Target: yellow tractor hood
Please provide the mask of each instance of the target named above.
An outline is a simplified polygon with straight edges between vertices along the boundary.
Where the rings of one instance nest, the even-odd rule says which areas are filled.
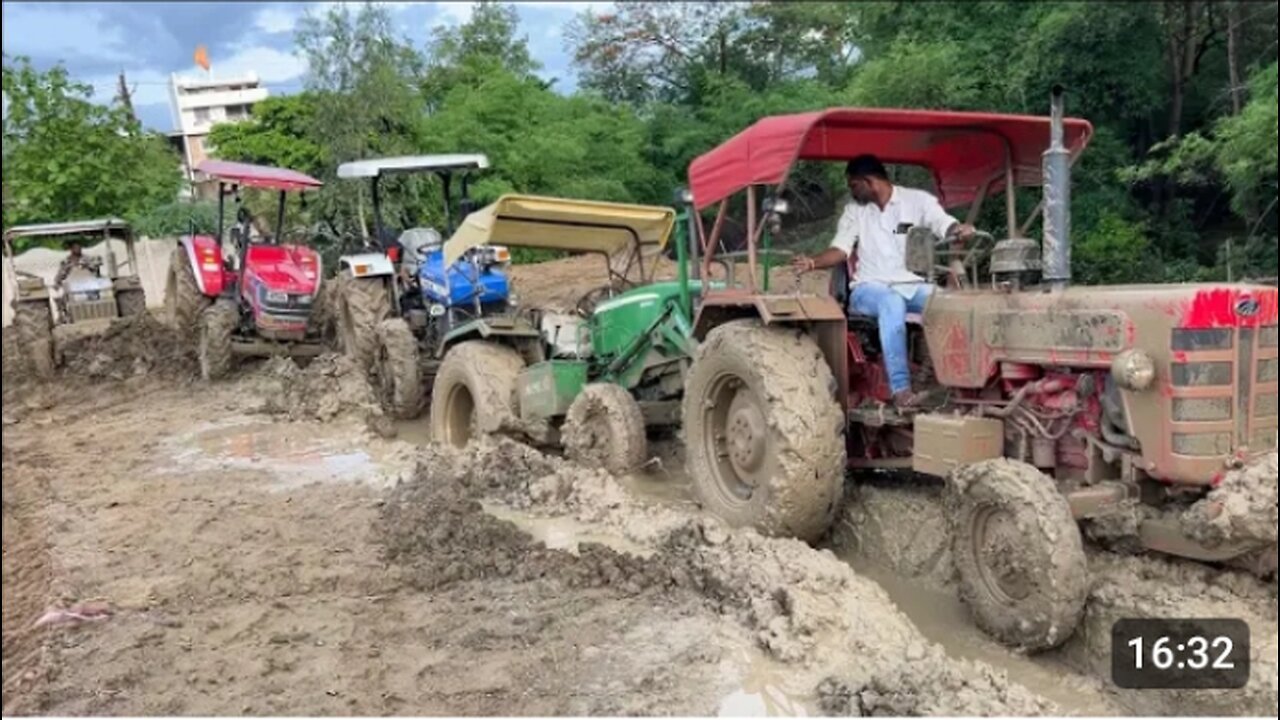
[[[445,265],[450,265],[471,248],[487,244],[555,250],[577,253],[604,253],[610,256],[629,247],[633,251],[654,248],[660,250],[665,246],[674,224],[675,210],[662,207],[511,194],[503,196],[495,202],[468,215],[443,248]]]

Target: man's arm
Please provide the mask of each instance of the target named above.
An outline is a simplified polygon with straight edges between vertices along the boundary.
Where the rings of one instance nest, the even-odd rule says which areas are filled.
[[[975,229],[972,225],[961,223],[949,214],[935,197],[926,193],[928,199],[925,203],[923,222],[940,238],[944,239],[967,240],[973,236]]]
[[[837,230],[830,247],[815,256],[797,255],[792,262],[792,267],[796,272],[801,273],[830,268],[847,261],[857,242],[856,225],[850,212],[846,210],[838,223]]]

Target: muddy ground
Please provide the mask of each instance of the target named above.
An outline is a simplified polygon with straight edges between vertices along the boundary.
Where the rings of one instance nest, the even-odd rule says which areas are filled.
[[[367,389],[339,358],[320,358],[303,370],[281,360],[246,366],[233,381],[211,385],[193,381],[188,358],[168,354],[145,326],[78,350],[81,371],[45,387],[19,381],[5,346],[3,458],[4,538],[4,714],[103,715],[650,715],[1021,715],[1274,714],[1276,699],[1276,587],[1236,572],[1150,558],[1094,553],[1095,588],[1085,630],[1063,650],[1032,658],[1015,656],[979,634],[956,597],[935,486],[892,477],[860,478],[837,530],[820,548],[726,528],[696,511],[675,442],[657,444],[658,460],[646,474],[614,479],[505,440],[465,454],[430,446],[421,420],[392,425],[371,406]],[[1244,692],[1161,695],[1116,693],[1106,680],[1104,637],[1113,618],[1132,614],[1243,617],[1254,627],[1254,682]],[[129,357],[122,345],[152,348],[144,365]],[[545,277],[581,271],[564,261],[546,269]],[[73,620],[46,612],[76,609],[89,619]]]

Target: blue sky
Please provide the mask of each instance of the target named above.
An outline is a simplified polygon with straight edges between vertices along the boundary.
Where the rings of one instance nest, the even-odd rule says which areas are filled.
[[[74,77],[95,87],[95,99],[107,103],[115,94],[117,74],[123,70],[134,93],[134,105],[144,125],[163,132],[173,129],[166,89],[170,73],[197,74],[192,55],[198,44],[207,46],[214,75],[256,71],[273,94],[295,92],[302,87],[306,64],[293,53],[293,30],[305,12],[323,13],[335,2],[3,2],[3,52],[9,55],[27,55],[40,70],[62,61]],[[579,11],[608,5],[602,2],[517,2],[517,11],[532,54],[543,65],[542,76],[557,79],[556,88],[570,92],[575,85],[570,59],[563,46],[562,29]],[[421,49],[435,26],[463,23],[471,14],[470,2],[384,2],[405,37]]]

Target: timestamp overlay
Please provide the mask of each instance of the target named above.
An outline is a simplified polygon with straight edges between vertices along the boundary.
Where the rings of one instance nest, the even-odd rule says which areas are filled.
[[[1117,622],[1112,629],[1112,680],[1119,688],[1141,690],[1172,689],[1206,690],[1213,689],[1242,689],[1248,684],[1251,673],[1251,640],[1249,624],[1241,620],[1224,619],[1125,619]]]

